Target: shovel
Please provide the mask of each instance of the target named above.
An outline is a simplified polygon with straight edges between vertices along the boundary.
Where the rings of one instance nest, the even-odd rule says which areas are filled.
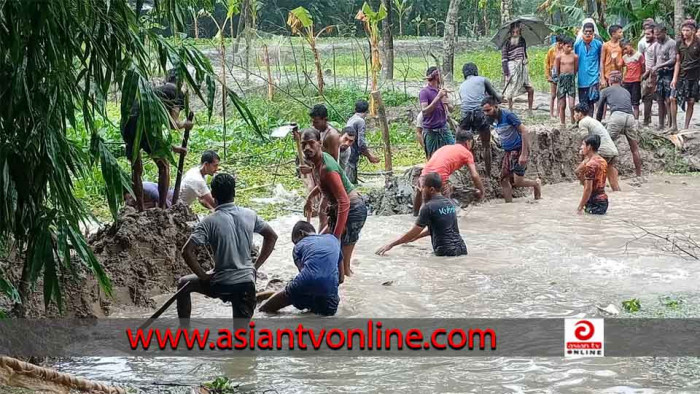
[[[171,205],[175,205],[179,197],[181,183],[185,157],[185,153],[184,152],[180,154],[177,171],[176,181],[174,187],[173,195]],[[188,143],[190,131],[189,129],[185,129],[183,137],[182,146],[183,149],[186,149]],[[194,118],[194,114],[191,110],[188,115],[187,120],[191,122]]]
[[[143,330],[147,328],[159,317],[168,309],[177,298],[180,294],[187,290],[190,283],[187,282],[156,311],[152,316],[139,327],[139,329]]]

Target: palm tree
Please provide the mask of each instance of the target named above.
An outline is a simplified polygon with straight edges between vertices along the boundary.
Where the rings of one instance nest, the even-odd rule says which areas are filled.
[[[186,0],[155,2],[156,7],[140,20],[128,0],[64,0],[60,1],[0,1],[0,71],[4,85],[0,92],[0,131],[0,239],[9,240],[22,255],[21,279],[16,284],[0,277],[0,289],[15,301],[15,312],[22,317],[26,311],[22,303],[27,300],[33,283],[42,277],[45,305],[55,301],[61,310],[62,300],[58,278],[64,273],[74,272],[72,253],[95,275],[106,294],[110,293],[110,282],[81,234],[79,226],[88,216],[84,204],[73,195],[73,181],[91,172],[91,167],[99,165],[105,182],[104,194],[115,219],[125,188],[130,191],[130,177],[123,172],[102,138],[95,120],[107,120],[106,101],[111,87],[116,86],[122,97],[121,110],[122,122],[128,118],[132,104],[137,100],[141,111],[134,147],[140,146],[140,138],[146,138],[154,149],[154,154],[172,158],[166,138],[170,121],[165,108],[154,92],[150,81],[155,71],[164,74],[168,68],[173,68],[181,81],[207,105],[210,116],[214,98],[215,78],[210,61],[195,48],[183,43],[171,43],[150,27],[159,25],[146,20],[166,22],[176,31],[184,31],[184,21],[188,4]],[[77,127],[80,116],[90,136],[89,148],[68,137],[70,128]],[[206,98],[200,89],[206,85]]]

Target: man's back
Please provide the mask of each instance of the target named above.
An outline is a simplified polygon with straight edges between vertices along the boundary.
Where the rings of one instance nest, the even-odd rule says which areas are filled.
[[[631,96],[628,90],[619,85],[614,85],[604,89],[601,93],[601,102],[605,101],[610,109],[611,113],[618,111],[633,115],[633,109],[631,100]]]
[[[597,120],[590,116],[586,116],[579,122],[579,126],[585,134],[581,137],[585,137],[591,135],[597,135],[601,138],[601,143],[598,151],[601,156],[608,158],[618,156],[619,152],[606,128]]]
[[[229,285],[248,282],[255,282],[255,271],[251,256],[251,250],[253,243],[253,233],[260,233],[266,224],[255,212],[249,209],[237,206],[233,203],[219,205],[214,213],[206,217],[196,226],[191,239],[198,245],[210,245],[214,252],[215,267],[212,282],[218,285]]]
[[[431,157],[427,164],[424,166],[423,173],[425,175],[432,172],[438,173],[441,177],[443,182],[445,182],[449,179],[450,175],[460,168],[474,162],[473,154],[462,144],[455,144],[453,145],[447,145],[437,150]]]
[[[354,114],[353,116],[349,118],[346,124],[346,127],[350,127],[354,129],[356,133],[356,137],[353,143],[352,148],[348,162],[352,164],[357,164],[359,160],[360,155],[365,147],[365,142],[364,138],[366,129],[366,123],[364,118],[358,114]]]
[[[302,286],[305,293],[316,295],[324,295],[337,294],[339,274],[338,269],[339,263],[342,259],[340,242],[333,234],[322,234],[318,235],[310,235],[305,237],[296,244],[293,250],[293,254],[295,265],[299,268],[300,272],[295,280],[298,286]]]
[[[486,95],[486,78],[481,76],[470,76],[465,79],[460,86],[459,91],[461,102],[461,110],[463,119],[466,115],[466,112],[477,110],[481,108],[481,104]]]
[[[467,254],[466,246],[459,232],[455,206],[450,200],[441,195],[436,195],[421,207],[418,219],[416,224],[421,227],[428,226],[430,232],[433,249],[436,255],[441,256],[454,256]]]

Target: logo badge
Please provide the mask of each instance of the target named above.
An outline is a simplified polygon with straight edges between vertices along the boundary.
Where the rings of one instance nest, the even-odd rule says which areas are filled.
[[[564,350],[566,358],[595,357],[604,357],[604,319],[565,319],[565,346]]]

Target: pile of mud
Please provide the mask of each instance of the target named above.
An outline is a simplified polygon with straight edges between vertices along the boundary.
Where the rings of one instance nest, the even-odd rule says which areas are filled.
[[[178,277],[192,273],[179,253],[191,233],[191,229],[198,219],[185,205],[178,205],[167,210],[151,209],[140,213],[129,207],[122,211],[117,221],[106,227],[89,237],[88,242],[112,284],[112,297],[107,296],[100,288],[93,274],[81,262],[73,261],[77,271],[74,275],[64,270],[60,278],[61,284],[64,291],[63,304],[63,316],[76,317],[99,317],[109,315],[114,306],[128,306],[151,307],[155,306],[150,297],[174,291]],[[53,304],[46,312],[44,309],[42,283],[39,281],[28,304],[27,313],[29,317],[59,316],[58,308]],[[202,248],[198,252],[198,260],[205,269],[210,269],[212,265],[207,249]]]
[[[579,150],[581,143],[581,136],[578,129],[538,126],[527,126],[530,143],[530,154],[526,176],[530,178],[540,178],[543,184],[576,181],[574,170],[580,162]],[[377,215],[407,214],[412,212],[412,194],[423,165],[407,169],[403,174],[387,180],[387,188],[372,190],[367,193],[367,203],[371,213]],[[680,154],[669,140],[654,133],[649,129],[642,129],[642,142],[640,148],[644,174],[662,171],[693,170],[695,161],[700,160],[688,151]],[[491,154],[492,160],[490,176],[486,177],[481,143],[477,137],[472,151],[475,157],[476,165],[485,188],[485,199],[503,198],[499,180],[504,151],[498,147],[497,142],[491,142]],[[452,197],[464,208],[474,202],[476,189],[466,168],[451,175],[450,181],[456,190]],[[634,167],[630,150],[625,138],[620,138],[616,142],[619,152],[617,167],[622,178],[634,175]],[[531,195],[532,191],[516,188],[513,193],[516,198]]]

